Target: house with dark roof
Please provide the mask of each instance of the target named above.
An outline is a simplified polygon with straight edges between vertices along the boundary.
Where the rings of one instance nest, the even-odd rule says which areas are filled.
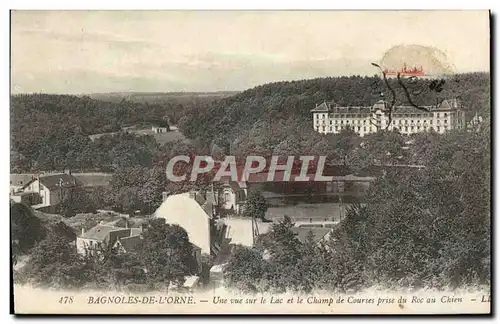
[[[21,190],[24,186],[35,178],[35,174],[10,174],[10,193],[13,194]]]
[[[125,252],[133,250],[137,246],[141,239],[140,236],[142,232],[142,228],[127,228],[117,227],[103,224],[99,224],[85,232],[83,228],[81,235],[77,236],[76,242],[77,252],[83,255],[90,253],[98,253],[110,246],[118,248],[120,252]]]
[[[29,193],[38,195],[39,205],[42,206],[56,206],[68,195],[74,190],[80,187],[81,183],[71,174],[61,173],[63,174],[40,175],[34,176],[26,183],[22,187],[19,191],[25,193]]]

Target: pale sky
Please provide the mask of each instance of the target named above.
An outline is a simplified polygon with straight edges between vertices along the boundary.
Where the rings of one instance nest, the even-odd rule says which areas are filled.
[[[11,15],[11,68],[13,93],[37,92],[52,93],[84,93],[140,91],[149,92],[242,90],[269,82],[346,75],[374,75],[378,71],[369,63],[380,62],[391,46],[419,45],[436,48],[445,56],[439,56],[457,72],[489,71],[489,11],[259,11],[13,11]]]

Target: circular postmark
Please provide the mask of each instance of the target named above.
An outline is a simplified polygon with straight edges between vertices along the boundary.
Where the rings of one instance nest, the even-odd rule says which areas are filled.
[[[411,77],[413,76],[425,78],[443,78],[455,74],[455,67],[450,61],[445,53],[433,46],[415,45],[398,45],[392,47],[385,52],[378,64],[387,75],[397,76],[398,72],[400,76]]]

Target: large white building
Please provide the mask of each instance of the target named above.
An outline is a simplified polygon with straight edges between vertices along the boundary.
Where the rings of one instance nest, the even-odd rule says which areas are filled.
[[[324,134],[331,133],[340,133],[341,130],[349,127],[361,136],[376,132],[382,129],[392,130],[397,128],[399,132],[406,135],[421,132],[433,130],[441,134],[449,130],[463,128],[466,126],[465,119],[465,114],[461,107],[460,102],[456,99],[442,101],[439,105],[433,106],[424,106],[428,111],[423,110],[412,106],[395,106],[392,110],[392,120],[390,123],[389,108],[389,104],[385,101],[381,100],[370,107],[342,107],[333,102],[325,102],[317,106],[311,110],[313,117],[313,126],[316,131]]]

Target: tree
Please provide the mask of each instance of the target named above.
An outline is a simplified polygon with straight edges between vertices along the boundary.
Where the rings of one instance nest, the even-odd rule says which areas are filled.
[[[140,210],[142,206],[141,201],[139,195],[140,186],[135,187],[124,187],[119,190],[116,195],[115,202],[115,206],[117,209],[129,214],[134,214],[136,210]]]
[[[270,257],[270,272],[268,275],[274,289],[283,292],[289,289],[297,289],[301,287],[302,275],[296,271],[296,266],[302,256],[302,245],[297,236],[292,230],[294,224],[288,216],[285,216],[283,221],[272,225],[272,229],[269,235],[270,243],[268,249]]]
[[[303,292],[311,292],[316,288],[320,288],[320,283],[325,275],[327,263],[325,259],[327,252],[324,246],[315,241],[314,235],[312,231],[309,231],[306,237],[306,240],[301,247],[301,257],[298,261],[296,266],[290,270],[297,273],[297,275],[302,275],[302,279],[296,289]]]
[[[264,276],[266,269],[266,262],[263,260],[262,251],[255,249],[242,246],[237,246],[230,257],[224,270],[225,283],[227,287],[234,288],[247,293],[255,293],[262,290],[260,283]]]
[[[34,283],[44,286],[64,288],[73,288],[80,287],[84,281],[84,277],[81,272],[83,268],[83,259],[76,253],[76,249],[70,244],[70,241],[55,235],[47,235],[33,250],[30,258],[24,269],[28,276]]]
[[[73,189],[64,197],[59,206],[59,213],[66,217],[72,217],[79,213],[95,213],[97,207],[94,203],[91,196],[85,190],[81,189]]]
[[[25,253],[46,236],[46,232],[41,220],[33,214],[32,209],[23,204],[11,202],[10,207],[11,240],[17,242],[15,245],[19,253]]]
[[[381,130],[376,133],[365,136],[363,148],[368,154],[371,160],[380,164],[380,165],[395,164],[401,164],[404,160],[406,156],[406,151],[403,149],[405,141],[401,134],[395,130],[389,131]]]
[[[150,221],[143,233],[141,259],[146,271],[146,277],[147,283],[151,286],[160,283],[165,283],[167,290],[172,282],[178,286],[183,285],[186,276],[191,274],[191,270],[193,266],[193,247],[188,238],[186,231],[179,226],[166,224],[164,219],[156,219]]]
[[[145,177],[145,182],[141,188],[138,194],[140,200],[142,205],[142,210],[147,213],[150,213],[157,209],[162,203],[162,193],[166,190],[167,184],[167,180],[165,174],[165,170],[162,168],[156,166],[146,172]]]
[[[335,147],[336,155],[340,157],[341,163],[342,165],[347,166],[349,157],[350,157],[356,148],[359,144],[359,138],[355,132],[349,127],[342,129],[340,133],[336,137],[336,142]]]
[[[265,214],[268,208],[268,205],[265,199],[259,190],[254,189],[250,188],[247,199],[247,203],[245,207],[245,214],[251,217],[254,217],[260,219],[265,219]]]

